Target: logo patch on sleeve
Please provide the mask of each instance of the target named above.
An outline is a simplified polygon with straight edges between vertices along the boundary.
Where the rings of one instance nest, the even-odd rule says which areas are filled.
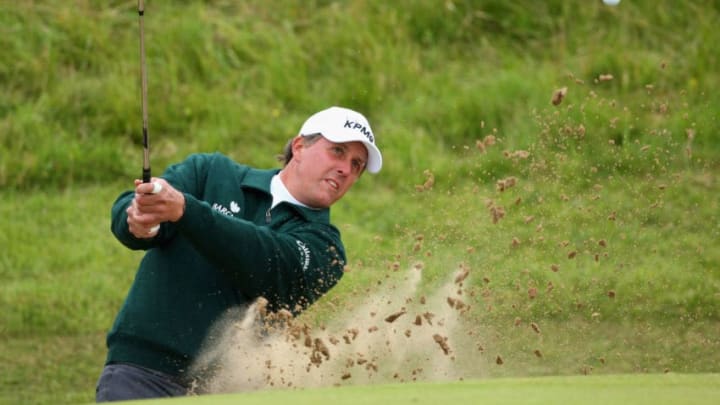
[[[296,240],[297,247],[300,254],[300,259],[302,266],[303,271],[306,271],[309,267],[310,263],[310,259],[311,253],[309,248],[300,240]]]

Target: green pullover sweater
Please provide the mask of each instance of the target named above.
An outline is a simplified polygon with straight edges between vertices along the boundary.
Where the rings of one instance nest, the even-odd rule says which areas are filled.
[[[134,190],[121,194],[112,207],[111,230],[118,240],[130,249],[146,251],[126,299],[107,337],[108,354],[107,363],[122,362],[131,363],[182,378],[193,378],[187,374],[204,347],[220,337],[212,336],[213,323],[230,310],[243,309],[260,296],[269,300],[269,310],[288,309],[296,313],[315,301],[341,279],[346,258],[339,232],[329,221],[329,209],[311,209],[284,202],[271,209],[270,181],[279,170],[258,170],[237,163],[218,153],[192,155],[183,162],[169,168],[161,177],[184,194],[186,205],[184,215],[176,223],[163,223],[157,235],[150,239],[136,239],[128,230],[126,209],[134,197]]]

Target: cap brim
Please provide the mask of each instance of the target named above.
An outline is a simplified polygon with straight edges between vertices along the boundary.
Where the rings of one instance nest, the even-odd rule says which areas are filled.
[[[382,165],[382,156],[378,148],[372,143],[365,141],[361,141],[367,150],[368,154],[368,161],[366,166],[366,170],[372,174],[378,173],[381,169]]]

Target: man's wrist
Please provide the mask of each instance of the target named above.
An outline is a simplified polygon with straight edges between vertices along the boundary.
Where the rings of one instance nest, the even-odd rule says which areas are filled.
[[[173,219],[172,218],[171,222],[176,222],[180,220],[184,215],[186,207],[186,199],[184,194],[180,192],[178,192],[180,202],[179,207],[180,207],[178,211],[179,211],[178,215]]]

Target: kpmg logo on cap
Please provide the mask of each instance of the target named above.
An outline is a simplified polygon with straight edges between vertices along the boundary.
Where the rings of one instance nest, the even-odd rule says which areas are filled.
[[[357,122],[349,121],[351,120],[346,120],[345,125],[344,123],[344,128],[349,128],[354,130],[357,129],[372,143],[374,144],[374,137],[372,133],[368,128],[361,124]]]

